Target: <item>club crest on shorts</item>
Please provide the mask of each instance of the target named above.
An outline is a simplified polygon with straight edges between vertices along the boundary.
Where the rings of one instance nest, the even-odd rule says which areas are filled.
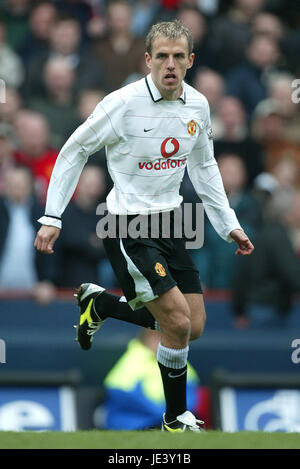
[[[194,135],[195,135],[197,129],[197,125],[195,121],[193,120],[191,120],[188,124],[187,129],[189,134],[193,136]]]
[[[162,277],[165,277],[166,275],[166,271],[162,264],[158,262],[155,265],[155,270],[158,275]]]

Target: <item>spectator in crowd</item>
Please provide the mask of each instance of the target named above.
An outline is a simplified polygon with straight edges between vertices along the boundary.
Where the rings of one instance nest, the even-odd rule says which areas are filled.
[[[245,230],[253,237],[260,225],[262,220],[261,210],[256,200],[247,189],[247,173],[245,165],[241,157],[236,154],[225,154],[219,156],[218,162],[225,189],[230,205],[235,211]],[[204,227],[204,246],[199,250],[190,250],[191,254],[199,270],[201,279],[205,287],[212,289],[222,289],[231,288],[235,269],[239,260],[234,254],[234,247],[230,243],[224,247],[220,242],[207,218]]]
[[[208,17],[214,16],[217,14],[218,10],[220,7],[220,0],[184,0],[184,4],[190,5],[197,5],[200,10],[204,14]]]
[[[113,0],[108,3],[107,12],[107,31],[105,35],[94,41],[94,49],[99,61],[103,66],[105,73],[105,79],[107,86],[109,92],[121,87],[126,78],[131,74],[140,70],[140,63],[144,56],[144,45],[142,40],[133,36],[131,32],[132,9],[128,2],[121,0]]]
[[[140,336],[130,341],[125,352],[120,358],[105,378],[104,383],[106,397],[101,410],[98,414],[100,418],[97,424],[103,428],[118,430],[137,430],[161,427],[161,414],[164,408],[164,395],[159,370],[157,366],[156,353],[160,337],[160,333],[145,328]],[[198,403],[198,393],[199,379],[193,367],[188,362],[187,375],[187,404],[197,416]]]
[[[214,136],[218,135],[218,126],[217,112],[221,98],[224,96],[225,88],[225,82],[222,76],[213,70],[205,67],[200,67],[196,72],[194,77],[193,86],[206,97],[210,106],[211,120]]]
[[[271,13],[267,12],[260,12],[253,18],[252,25],[251,33],[254,35],[259,34],[265,35],[269,37],[279,43],[283,40],[284,34],[284,26],[279,17]]]
[[[188,70],[185,79],[186,82],[192,85],[199,67],[211,67],[213,62],[213,55],[209,46],[210,40],[209,42],[208,26],[206,23],[206,19],[199,9],[195,6],[184,6],[178,10],[177,19],[183,23],[191,31],[194,43],[194,49],[195,57],[193,67]]]
[[[24,38],[18,50],[18,52],[22,59],[26,66],[35,56],[48,53],[50,37],[52,29],[56,20],[57,11],[55,6],[51,1],[42,0],[35,5],[31,11],[29,20],[30,30]]]
[[[266,157],[265,162],[265,170],[270,172],[280,159],[287,157],[294,159],[299,167],[300,161],[300,150],[299,143],[289,138],[290,131],[289,127],[289,119],[284,118],[281,108],[278,101],[273,99],[268,99],[260,102],[256,108],[253,116],[252,125],[252,134],[255,140],[262,145]],[[300,179],[298,179],[298,183],[300,183]]]
[[[271,171],[271,173],[276,180],[278,185],[279,189],[295,191],[298,184],[299,175],[299,171],[300,167],[293,158],[288,156],[280,159],[278,161]]]
[[[20,95],[18,91],[14,88],[6,87],[5,90],[5,102],[0,104],[0,122],[4,122],[12,128],[17,113],[20,109],[22,105],[22,100]]]
[[[23,82],[24,78],[24,71],[22,61],[12,48],[7,44],[6,39],[6,26],[4,22],[0,18],[0,79],[5,80],[6,86],[15,87],[20,87]]]
[[[56,0],[53,2],[56,6],[58,11],[60,15],[71,17],[75,19],[79,23],[83,36],[83,40],[85,40],[87,24],[90,18],[94,15],[96,11],[102,12],[104,8],[104,4],[106,0]]]
[[[293,84],[296,79],[293,75],[282,72],[271,77],[268,86],[268,94],[269,98],[277,102],[281,114],[285,122],[285,132],[286,138],[294,142],[300,143],[299,127],[300,125],[300,113],[298,100],[293,99],[293,92],[294,88]]]
[[[104,98],[105,94],[104,90],[98,89],[84,89],[79,95],[77,110],[77,113],[82,124],[89,116],[90,116],[100,101]],[[100,150],[93,155],[93,165],[98,165],[104,171],[106,184],[108,193],[111,190],[113,183],[108,171],[105,152],[105,147]]]
[[[55,23],[51,30],[49,50],[34,57],[28,64],[26,81],[24,89],[24,93],[28,97],[40,95],[44,94],[43,78],[41,71],[50,58],[59,57],[65,58],[74,72],[75,78],[75,93],[84,88],[95,87],[100,87],[105,89],[105,84],[103,79],[102,60],[97,60],[90,50],[87,46],[83,49],[81,47],[81,31],[79,23],[73,17],[60,17]]]
[[[73,70],[66,58],[60,57],[52,57],[46,63],[43,72],[45,91],[45,95],[39,97],[33,98],[28,101],[28,106],[32,109],[42,114],[47,119],[50,129],[50,141],[52,146],[56,148],[60,148],[78,126],[80,122],[76,107],[74,96],[74,89],[75,75]]]
[[[232,96],[227,95],[220,98],[218,102],[217,111],[218,129],[218,133],[214,132],[214,138],[218,140],[235,141],[239,141],[244,139],[247,135],[248,131],[246,115],[243,105],[239,99]]]
[[[0,289],[27,290],[32,290],[35,298],[40,303],[45,304],[54,299],[55,294],[55,290],[52,282],[55,276],[55,256],[52,260],[49,256],[45,257],[36,252],[33,247],[34,238],[37,227],[37,219],[43,213],[43,209],[34,198],[32,177],[30,172],[27,168],[21,167],[15,167],[6,173],[4,195],[0,200]]]
[[[256,249],[253,258],[247,262],[241,261],[236,272],[236,277],[233,286],[233,307],[238,318],[248,317],[252,327],[270,328],[274,327],[281,328],[285,326],[290,319],[289,314],[292,310],[293,294],[300,291],[300,261],[299,257],[300,247],[300,195],[299,191],[280,191],[271,199],[269,209],[269,220],[258,234],[255,240]]]
[[[6,176],[7,172],[14,166],[13,151],[13,145],[12,141],[11,130],[8,124],[0,122],[0,196],[2,196],[4,192]]]
[[[232,96],[226,96],[219,100],[218,107],[218,111],[215,119],[217,131],[213,129],[214,133],[214,145],[216,158],[223,153],[235,153],[240,155],[244,162],[248,175],[248,184],[251,184],[253,180],[264,168],[264,159],[262,147],[249,134],[247,118],[244,108],[240,100]]]
[[[95,283],[103,282],[107,285],[107,279],[103,278],[99,279],[99,263],[103,263],[103,269],[107,268],[107,274],[111,276],[101,238],[96,237],[96,227],[99,217],[96,213],[96,209],[99,202],[104,201],[107,191],[104,172],[98,166],[88,165],[84,169],[80,178],[74,200],[68,206],[63,216],[64,231],[63,229],[61,235],[57,248],[59,253],[60,262],[59,275],[57,282],[58,286],[71,287],[77,287],[84,281]]]
[[[271,74],[278,70],[278,66],[280,54],[278,43],[266,35],[256,35],[251,38],[246,50],[246,58],[245,62],[237,66],[228,72],[226,79],[227,94],[235,96],[241,100],[245,108],[248,115],[251,116],[256,106],[259,102],[267,97],[267,79]]]
[[[147,67],[144,56],[143,58],[142,56],[138,67],[135,72],[132,73],[128,76],[127,76],[125,80],[122,84],[122,86],[126,86],[126,85],[134,82],[146,76],[147,76],[149,70]]]
[[[163,21],[173,21],[176,17],[177,12],[181,4],[181,0],[158,0],[159,5],[159,9],[157,14],[154,20],[153,24]]]
[[[295,160],[295,159],[289,156],[282,156],[273,167],[271,171],[263,171],[257,176],[253,182],[253,186],[252,193],[259,202],[262,208],[264,215],[267,211],[267,208],[272,196],[282,191],[287,192],[294,192],[299,184],[299,165]]]
[[[286,33],[283,39],[282,44],[284,54],[287,60],[287,69],[295,75],[299,76],[299,66],[300,44],[300,38],[299,15],[299,2],[293,2],[293,0],[285,0],[284,4],[288,1],[295,3],[289,7],[291,13],[294,5],[298,8],[298,12],[294,16],[291,21],[288,22],[289,26],[291,26]],[[282,12],[280,16],[282,19]],[[292,26],[291,23],[295,23]]]
[[[79,94],[78,99],[77,112],[79,116],[81,123],[82,123],[91,115],[95,108],[101,100],[105,97],[106,93],[100,89],[83,89]]]
[[[0,9],[0,18],[5,22],[7,30],[7,40],[10,46],[16,50],[22,42],[24,38],[27,34],[29,30],[29,17],[31,5],[31,0],[6,0],[1,2]]]
[[[210,41],[214,57],[214,61],[216,70],[223,74],[225,74],[230,71],[232,67],[236,66],[244,60],[245,53],[251,34],[252,22],[255,17],[263,8],[265,4],[265,0],[234,0],[232,7],[225,14],[216,17],[212,25],[212,29],[213,33]]]
[[[14,127],[18,141],[18,146],[14,153],[14,160],[19,164],[28,167],[31,171],[34,177],[38,199],[44,202],[46,197],[46,193],[53,167],[55,163],[58,154],[58,150],[51,148],[49,142],[49,128],[46,119],[40,114],[36,112],[27,110],[20,110],[17,114]]]
[[[299,2],[294,0],[268,0],[267,2],[268,10],[275,14],[285,22],[289,27],[293,28],[297,28],[299,25]]]
[[[133,2],[132,16],[131,27],[132,34],[136,37],[145,37],[147,33],[154,21],[155,15],[157,14],[159,6],[158,2],[154,2],[151,0],[141,0]]]

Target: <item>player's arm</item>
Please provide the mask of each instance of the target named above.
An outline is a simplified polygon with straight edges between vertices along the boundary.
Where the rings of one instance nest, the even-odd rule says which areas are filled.
[[[200,131],[200,135],[194,149],[189,156],[187,168],[190,179],[198,195],[202,201],[207,215],[214,228],[221,237],[228,242],[234,241],[238,244],[237,255],[250,255],[254,248],[251,242],[240,225],[234,211],[230,208],[219,169],[216,161],[214,157],[209,115],[209,109],[205,128]]]
[[[48,189],[45,214],[38,221],[43,225],[38,232],[35,240],[34,245],[40,252],[52,254],[54,244],[60,233],[62,226],[61,217],[75,190],[82,171],[88,159],[88,157],[104,146],[114,143],[119,137],[116,131],[118,120],[121,116],[120,107],[120,100],[116,97],[108,97],[99,103],[94,112],[70,137],[62,148],[58,156],[52,172]]]

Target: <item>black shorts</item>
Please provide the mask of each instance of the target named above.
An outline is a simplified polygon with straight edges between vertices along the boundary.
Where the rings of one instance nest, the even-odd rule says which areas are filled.
[[[130,237],[108,237],[103,239],[103,243],[108,257],[123,292],[131,308],[135,310],[143,307],[145,303],[153,300],[166,291],[177,285],[182,293],[202,293],[202,290],[198,271],[185,247],[185,243],[184,239],[175,237],[171,228],[171,236],[168,238],[162,238],[160,230],[158,238],[148,237],[134,239]],[[120,217],[116,216],[117,233]],[[128,216],[128,223],[136,216]]]

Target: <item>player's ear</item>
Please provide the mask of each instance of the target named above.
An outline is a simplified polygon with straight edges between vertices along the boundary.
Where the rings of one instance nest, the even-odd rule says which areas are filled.
[[[145,58],[146,64],[149,69],[151,69],[151,57],[149,53],[147,52],[145,52]]]
[[[192,52],[189,56],[187,69],[191,68],[193,66],[194,58],[195,58],[195,54],[193,53]]]

